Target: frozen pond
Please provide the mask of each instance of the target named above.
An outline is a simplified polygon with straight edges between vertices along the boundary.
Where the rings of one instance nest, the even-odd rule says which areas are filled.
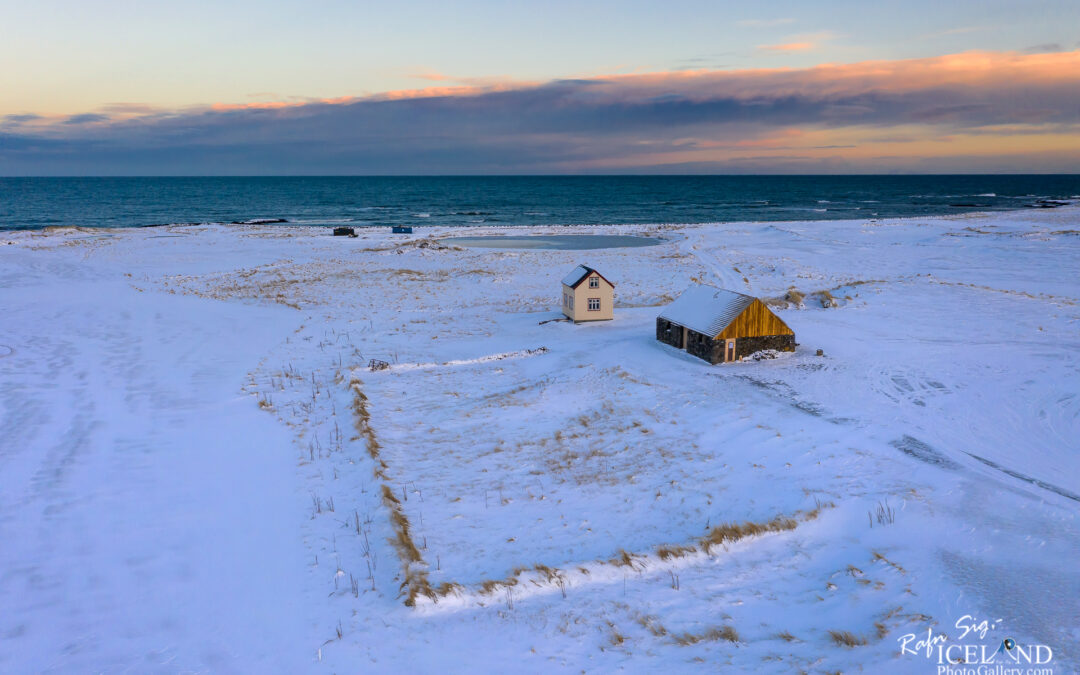
[[[537,235],[515,236],[491,235],[487,236],[459,237],[445,238],[443,242],[456,244],[461,246],[479,248],[522,249],[579,250],[651,246],[663,243],[667,240],[657,238],[627,235]]]

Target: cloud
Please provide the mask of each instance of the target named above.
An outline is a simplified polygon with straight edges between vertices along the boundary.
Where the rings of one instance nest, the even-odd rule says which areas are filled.
[[[3,117],[5,123],[19,124],[36,121],[42,119],[42,115],[32,114],[10,114]]]
[[[110,115],[120,115],[124,114],[141,115],[146,115],[163,111],[161,109],[145,104],[140,103],[120,102],[106,104],[100,112]]]
[[[758,45],[757,49],[762,51],[783,52],[791,52],[808,51],[818,48],[822,43],[827,42],[836,38],[837,34],[832,31],[819,31],[812,33],[805,33],[791,36],[789,42],[777,44]]]
[[[409,76],[416,79],[431,81],[456,81],[456,78],[442,73],[431,71],[421,72],[411,73]]]
[[[1024,53],[1028,54],[1051,53],[1064,51],[1063,46],[1058,43],[1046,43],[1032,46],[1025,49]]]
[[[1018,169],[1066,170],[1080,161],[1080,51],[1051,53],[971,52],[921,59],[832,64],[800,69],[695,70],[612,75],[537,83],[498,81],[387,92],[372,96],[314,100],[294,99],[139,113],[133,104],[65,118],[36,118],[27,126],[8,125],[0,139],[0,174],[65,173],[235,174],[554,173],[589,171],[666,171],[678,167],[712,167],[712,172],[749,166],[775,171],[816,162],[823,171],[842,165],[847,169],[883,169],[880,158],[925,170],[932,159],[957,170],[953,156],[1005,168],[1014,156]],[[761,164],[774,155],[775,165]]]
[[[85,113],[70,116],[65,119],[63,123],[69,125],[77,125],[101,122],[106,122],[110,120],[109,116],[105,114],[95,113]]]
[[[785,52],[812,50],[816,45],[812,42],[791,42],[789,43],[771,45],[762,45],[758,46],[758,50]]]

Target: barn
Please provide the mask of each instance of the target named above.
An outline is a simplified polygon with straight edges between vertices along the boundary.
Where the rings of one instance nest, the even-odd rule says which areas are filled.
[[[664,343],[676,347],[713,364],[736,361],[761,350],[794,351],[796,346],[794,332],[758,298],[732,291],[699,284],[688,289],[662,311],[656,322],[656,339]]]
[[[562,312],[570,319],[577,322],[613,319],[614,285],[596,270],[584,265],[578,265],[562,280],[561,287],[562,294],[561,305]]]

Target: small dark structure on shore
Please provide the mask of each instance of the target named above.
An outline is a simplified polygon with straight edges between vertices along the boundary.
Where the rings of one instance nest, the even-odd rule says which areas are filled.
[[[333,236],[347,236],[354,237],[356,236],[354,228],[350,227],[335,227],[333,230]]]
[[[656,339],[714,364],[735,361],[761,350],[794,351],[796,346],[794,332],[759,299],[736,292],[699,284],[688,289],[662,311],[656,322]]]
[[[392,233],[397,234],[412,234],[414,229],[410,226],[392,226]]]

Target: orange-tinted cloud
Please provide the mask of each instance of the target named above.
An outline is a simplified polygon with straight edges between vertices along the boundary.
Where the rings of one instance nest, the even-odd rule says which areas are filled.
[[[766,51],[787,52],[804,51],[811,50],[817,46],[811,42],[790,42],[792,43],[787,43],[771,45],[760,45],[758,49]]]
[[[378,101],[415,99],[420,98],[447,97],[467,97],[501,91],[509,91],[522,88],[523,83],[506,83],[502,84],[478,85],[465,85],[396,90],[384,92],[367,97],[367,100]]]
[[[928,58],[887,61],[868,61],[849,64],[828,64],[802,69],[789,68],[666,72],[636,75],[616,75],[605,79],[619,82],[628,90],[643,91],[676,85],[692,96],[711,96],[722,90],[739,97],[778,93],[809,94],[818,96],[875,91],[901,92],[927,88],[956,89],[961,87],[986,88],[1016,86],[1025,83],[1043,86],[1056,83],[1074,85],[1080,80],[1080,50],[1069,52],[1027,54],[1004,52],[974,51]]]
[[[432,81],[457,81],[457,78],[441,73],[433,71],[424,71],[424,72],[411,73],[410,77],[417,79]]]
[[[870,91],[898,93],[930,88],[954,90],[964,87],[976,88],[1028,84],[1035,86],[1077,83],[1080,70],[1080,50],[1069,52],[1026,54],[1014,52],[975,51],[929,58],[886,61],[868,61],[849,64],[825,64],[805,69],[767,68],[716,71],[698,70],[606,75],[571,81],[575,83],[615,84],[617,91],[607,98],[629,99],[654,95],[673,90],[689,99],[707,99],[722,94],[740,98],[805,94],[820,97]],[[231,104],[214,103],[211,110],[270,109],[296,107],[317,103],[329,104],[439,97],[463,97],[536,88],[544,85],[538,82],[475,78],[471,83],[454,86],[436,86],[387,91],[367,96]],[[812,43],[793,43],[774,47],[794,50],[812,47]],[[436,74],[429,79],[450,80],[454,78]]]
[[[210,106],[210,110],[217,111],[250,110],[269,110],[307,105],[313,101],[284,102],[279,101],[273,102],[239,103],[235,104],[215,103]]]
[[[723,168],[752,162],[755,167],[803,165],[829,167],[842,160],[852,169],[889,170],[937,163],[955,170],[989,167],[1074,171],[1080,162],[1080,52],[1029,53],[976,51],[928,58],[821,65],[813,67],[616,74],[540,83],[495,78],[332,99],[295,99],[240,104],[232,103],[140,116],[136,107],[59,117],[23,115],[0,121],[0,171],[52,147],[65,148],[64,158],[116,149],[149,157],[158,149],[180,143],[175,153],[191,153],[193,163],[207,147],[228,148],[238,166],[255,156],[259,168],[290,158],[280,171],[425,172],[554,172],[575,170],[660,168],[682,164]]]

